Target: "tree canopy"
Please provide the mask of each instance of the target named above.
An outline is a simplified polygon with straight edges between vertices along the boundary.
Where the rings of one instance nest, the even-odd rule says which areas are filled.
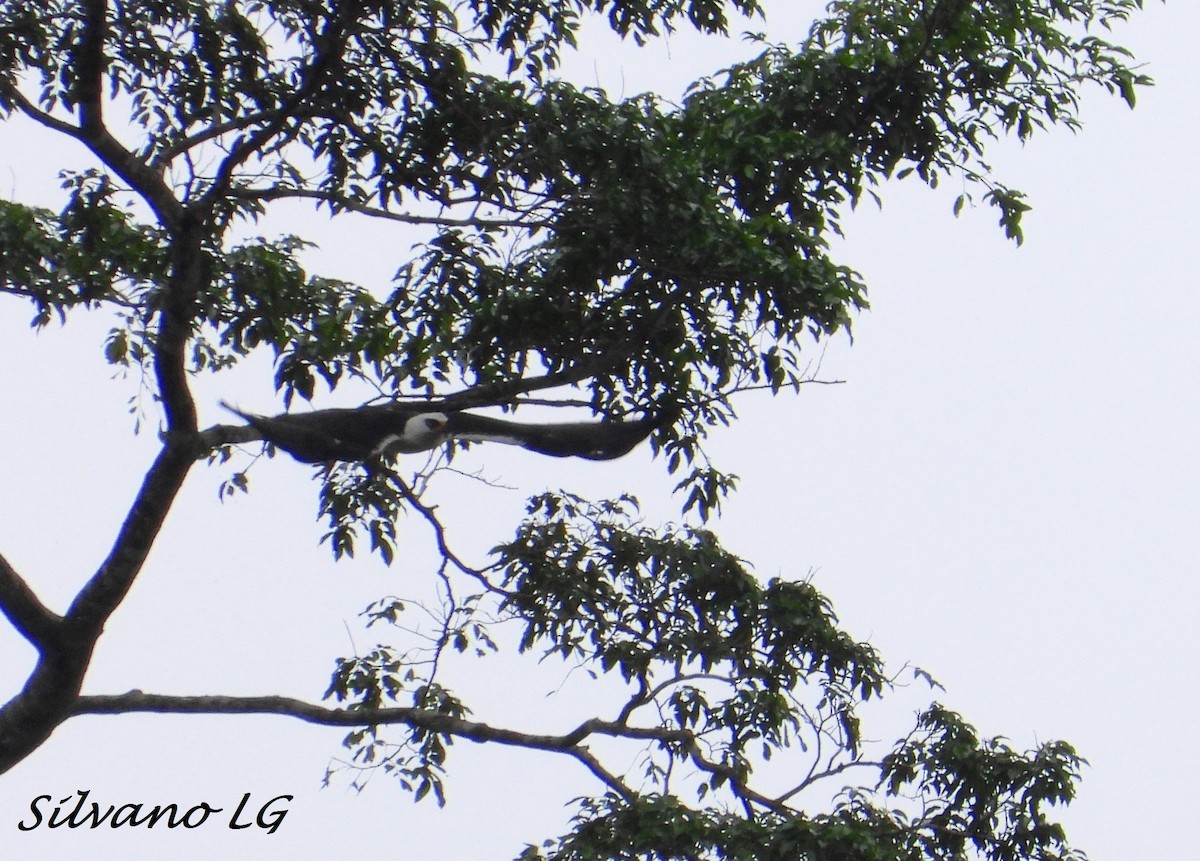
[[[798,576],[763,582],[717,540],[714,518],[736,481],[705,453],[706,429],[733,421],[733,400],[749,390],[797,391],[808,379],[810,345],[845,328],[867,303],[866,284],[829,251],[845,210],[908,175],[933,187],[948,177],[963,187],[954,209],[977,199],[995,207],[1003,232],[1020,242],[1024,196],[992,174],[986,148],[1004,134],[1026,139],[1053,124],[1075,129],[1083,87],[1094,83],[1132,104],[1145,78],[1107,32],[1142,5],[1137,0],[834,0],[798,46],[758,41],[758,56],[695,82],[678,102],[650,93],[621,98],[563,81],[556,69],[592,18],[637,44],[677,27],[726,34],[737,16],[761,13],[757,0],[348,0],[167,0],[3,2],[0,10],[0,117],[24,116],[87,147],[94,167],[65,175],[60,211],[0,200],[0,290],[29,304],[36,327],[64,324],[85,311],[113,320],[103,357],[149,391],[162,444],[105,559],[62,615],[49,609],[0,555],[0,610],[40,655],[24,689],[0,709],[0,768],[19,763],[73,715],[128,712],[275,713],[343,727],[356,765],[390,772],[417,796],[442,798],[450,744],[457,737],[559,753],[576,760],[599,781],[568,833],[523,853],[526,858],[1052,859],[1078,857],[1047,808],[1072,799],[1080,757],[1063,741],[1020,752],[932,702],[908,734],[883,751],[864,745],[858,708],[896,683],[873,648],[841,630],[829,600]],[[413,511],[431,528],[442,558],[434,576],[445,596],[436,634],[419,647],[403,644],[405,599],[383,599],[366,611],[371,622],[394,629],[394,643],[336,663],[324,706],[280,697],[80,695],[93,647],[135,580],[187,475],[199,461],[228,472],[229,492],[248,489],[234,448],[264,438],[261,424],[200,426],[194,381],[267,353],[281,408],[321,405],[339,388],[376,398],[362,410],[545,412],[641,428],[678,488],[682,523],[647,527],[633,498],[589,501],[566,490],[531,497],[525,517],[482,564],[457,554],[424,491],[462,443],[448,443],[430,460],[366,456],[318,467],[320,509],[334,555],[353,554],[363,541],[390,563],[401,540],[397,518]],[[473,708],[437,677],[441,654],[507,648],[497,625],[519,628],[514,647],[620,680],[626,698],[563,734],[540,734],[472,720]],[[360,284],[310,273],[302,262],[308,237],[245,238],[245,227],[283,202],[423,229],[424,241],[387,284]],[[622,775],[602,755],[608,740],[644,745],[644,774]],[[774,756],[802,777],[780,792],[758,781]],[[817,789],[833,799],[823,814],[798,803]]]

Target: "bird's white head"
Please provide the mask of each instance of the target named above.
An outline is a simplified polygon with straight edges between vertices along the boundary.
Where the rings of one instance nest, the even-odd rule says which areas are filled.
[[[430,448],[442,442],[449,418],[445,413],[436,412],[432,413],[423,413],[412,416],[405,423],[403,434],[403,439],[406,444],[421,448]]]

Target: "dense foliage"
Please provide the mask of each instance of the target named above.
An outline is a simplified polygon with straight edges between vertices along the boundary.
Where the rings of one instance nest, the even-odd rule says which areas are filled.
[[[758,44],[758,56],[696,82],[677,104],[650,93],[621,99],[559,79],[555,69],[592,16],[638,45],[675,26],[726,34],[733,16],[760,14],[758,0],[125,0],[0,3],[0,118],[21,115],[87,146],[95,167],[63,176],[64,204],[59,212],[0,200],[0,290],[28,301],[37,327],[99,310],[114,320],[104,359],[132,370],[159,405],[163,445],[108,557],[62,617],[45,609],[10,564],[0,558],[0,609],[42,656],[26,688],[0,711],[0,762],[11,767],[74,713],[125,711],[274,711],[358,728],[346,739],[359,766],[385,768],[418,794],[442,797],[448,744],[457,736],[556,751],[579,760],[601,782],[603,795],[584,800],[572,831],[525,858],[1047,859],[1076,857],[1045,808],[1070,799],[1080,759],[1060,741],[1023,754],[979,735],[957,715],[931,704],[910,734],[883,752],[862,747],[857,706],[893,686],[875,650],[840,630],[828,601],[805,581],[762,583],[704,527],[735,483],[704,455],[705,428],[732,419],[731,398],[750,389],[795,390],[805,381],[805,346],[846,326],[867,301],[865,284],[828,251],[843,212],[892,178],[954,179],[964,188],[955,209],[976,198],[995,206],[1004,231],[1019,242],[1025,201],[990,172],[985,147],[1004,133],[1023,139],[1052,124],[1075,127],[1081,89],[1094,82],[1133,104],[1140,77],[1125,50],[1104,38],[1141,0],[834,0],[801,45]],[[591,503],[563,491],[531,499],[527,517],[484,565],[459,558],[422,494],[441,459],[415,475],[383,462],[323,468],[320,500],[334,554],[350,554],[363,537],[390,562],[402,510],[418,512],[437,537],[446,605],[430,652],[498,649],[489,626],[508,621],[521,628],[519,647],[619,678],[629,693],[612,720],[597,717],[558,737],[473,723],[468,706],[398,644],[338,662],[328,693],[338,710],[270,698],[79,697],[95,638],[129,589],[186,474],[197,460],[223,463],[256,434],[246,427],[199,428],[191,381],[263,350],[274,358],[274,387],[286,407],[347,385],[445,409],[539,406],[608,417],[671,414],[650,441],[677,482],[687,526],[647,528],[630,498]],[[425,231],[421,247],[388,284],[355,284],[306,271],[307,237],[245,238],[245,225],[285,200]],[[645,773],[636,788],[583,742],[600,737],[645,745]],[[755,771],[775,755],[802,777],[783,793],[758,788]],[[404,601],[383,600],[368,613],[402,632]],[[819,785],[834,801],[829,813],[812,814],[796,800]]]

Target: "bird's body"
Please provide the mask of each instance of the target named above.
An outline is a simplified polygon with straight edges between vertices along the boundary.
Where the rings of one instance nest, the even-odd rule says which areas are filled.
[[[227,409],[242,417],[266,440],[303,462],[361,461],[433,449],[452,439],[474,442],[485,441],[507,443],[549,456],[607,460],[625,455],[668,419],[648,418],[639,420],[535,424],[514,422],[467,412],[431,412],[414,405],[388,404],[347,409],[341,408],[266,417],[246,413],[226,405]]]
[[[226,405],[230,410],[244,419],[260,433],[264,439],[303,462],[359,461],[433,449],[446,441],[447,414],[435,412],[420,412],[391,405],[332,409],[267,417],[246,413]]]

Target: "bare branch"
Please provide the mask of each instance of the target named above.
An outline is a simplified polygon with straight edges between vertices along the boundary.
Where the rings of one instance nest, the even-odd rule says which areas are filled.
[[[148,694],[135,690],[121,695],[94,695],[78,697],[71,711],[71,715],[145,713],[176,714],[270,714],[291,717],[318,725],[342,727],[375,726],[397,724],[468,739],[480,743],[493,743],[565,754],[579,761],[611,789],[629,799],[636,795],[622,780],[607,770],[581,742],[592,734],[620,738],[669,742],[695,746],[691,734],[684,730],[627,727],[597,719],[586,721],[571,732],[561,735],[532,734],[493,726],[414,707],[397,707],[376,709],[330,708],[283,696],[236,697],[232,696],[181,696]]]
[[[652,701],[653,697],[650,691],[648,675],[644,671],[638,674],[638,689],[629,699],[622,708],[615,722],[619,725],[625,725],[635,710]]]
[[[774,802],[782,804],[822,779],[833,776],[854,768],[873,768],[882,769],[883,763],[879,761],[859,759],[855,759],[836,765],[832,765],[819,771],[811,771],[802,782],[791,789],[775,797]]]
[[[576,747],[571,750],[570,754],[585,765],[591,772],[611,789],[629,801],[636,797],[636,793],[621,780],[602,766],[598,759],[585,747]]]
[[[444,559],[452,564],[460,571],[476,580],[490,592],[510,597],[512,593],[494,585],[486,578],[486,572],[492,568],[478,569],[464,563],[450,548],[446,537],[445,528],[438,518],[433,508],[422,503],[412,488],[397,475],[392,474],[405,499],[430,525],[433,530],[439,553]],[[448,581],[446,589],[450,589]]]
[[[375,709],[332,708],[285,696],[163,695],[133,690],[119,695],[87,695],[79,697],[70,715],[144,713],[177,714],[271,714],[292,717],[314,724],[339,727],[376,726],[398,724],[461,737],[480,742],[494,742],[514,746],[548,750],[564,750],[576,747],[588,737],[595,735],[629,739],[690,744],[694,737],[689,731],[662,727],[628,727],[597,718],[587,720],[568,733],[557,735],[527,733],[454,717],[430,710],[413,707],[391,707]]]
[[[149,163],[154,167],[162,171],[172,161],[195,147],[233,131],[245,129],[274,118],[276,111],[261,111],[214,124],[194,134],[182,138],[159,151]]]
[[[77,595],[66,615],[66,621],[76,630],[93,630],[98,637],[105,621],[121,602],[140,570],[190,467],[196,459],[192,447],[176,443],[167,443],[147,474],[109,554],[96,573]]]
[[[53,640],[60,630],[62,618],[45,607],[4,556],[0,553],[0,610],[23,637],[40,650]]]

